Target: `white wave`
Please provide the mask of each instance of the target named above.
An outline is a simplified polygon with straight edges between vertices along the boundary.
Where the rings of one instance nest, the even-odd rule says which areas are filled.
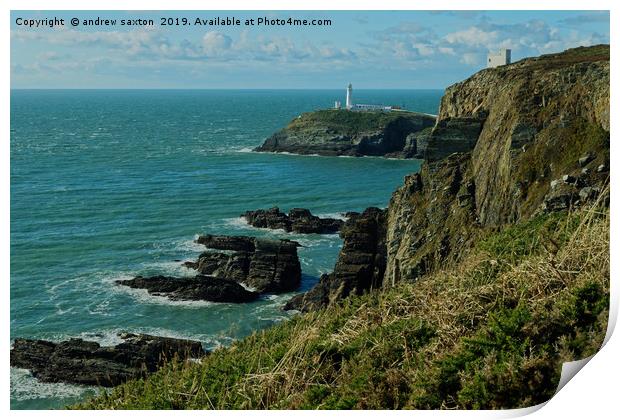
[[[253,148],[249,147],[245,147],[238,150],[235,150],[235,152],[240,153],[252,153],[254,152]]]
[[[338,234],[323,234],[325,235],[307,236],[300,236],[294,240],[298,242],[304,247],[312,247],[325,245],[332,248],[336,244],[340,244],[340,238]]]
[[[159,274],[163,275],[167,275],[180,277],[193,276],[195,275],[195,271],[192,269],[183,265],[183,263],[178,261],[157,261],[155,262],[148,262],[142,263],[142,267],[146,269],[155,269]]]
[[[131,329],[121,328],[115,328],[92,332],[82,332],[78,337],[85,340],[97,342],[102,346],[114,346],[124,342],[119,336],[124,333],[131,333],[152,335],[154,336],[198,341],[202,343],[204,348],[209,350],[229,344],[236,339],[230,336],[219,334],[210,334],[188,333],[188,332],[155,327],[132,327]],[[67,336],[65,339],[71,338]]]
[[[345,221],[348,219],[343,213],[335,212],[337,213],[323,213],[317,214],[315,215],[321,218],[330,218],[337,219]]]
[[[223,219],[224,224],[230,227],[237,229],[258,229],[248,224],[245,218],[240,216],[241,217],[227,218]]]
[[[20,401],[44,398],[55,398],[59,399],[73,397],[78,397],[89,391],[94,394],[98,388],[60,383],[47,383],[38,381],[28,370],[11,367],[10,372],[10,380],[11,398]]]
[[[186,239],[180,240],[173,242],[173,248],[175,251],[188,252],[200,252],[204,251],[204,246],[196,242],[199,236],[200,235],[196,235],[190,240]]]
[[[213,302],[207,301],[174,300],[172,300],[164,296],[151,295],[146,289],[135,289],[128,287],[119,285],[118,287],[119,293],[126,293],[139,303],[144,304],[161,305],[182,307],[189,308],[202,308],[220,305],[226,305],[226,303]]]

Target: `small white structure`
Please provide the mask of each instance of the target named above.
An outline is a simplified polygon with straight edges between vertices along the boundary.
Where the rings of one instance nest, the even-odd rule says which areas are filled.
[[[335,109],[341,109],[341,102],[339,101],[335,101],[334,108]]]
[[[394,108],[391,106],[378,105],[368,104],[353,104],[350,109],[350,110],[355,111],[381,111],[388,112],[392,110]]]
[[[350,82],[349,84],[346,91],[346,109],[351,109],[353,105],[352,100],[352,85]]]
[[[494,53],[489,53],[487,60],[487,68],[492,68],[504,65],[511,64],[511,49],[501,49]]]

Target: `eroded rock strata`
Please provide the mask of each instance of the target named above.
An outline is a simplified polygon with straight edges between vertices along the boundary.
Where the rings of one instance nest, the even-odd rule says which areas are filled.
[[[385,229],[386,225],[386,210],[375,208],[369,208],[360,214],[351,213],[350,217],[343,226],[340,234],[343,240],[343,245],[333,272],[329,274],[322,275],[318,283],[310,291],[296,296],[285,305],[286,310],[294,309],[304,311],[317,309],[327,306],[332,302],[340,300],[350,295],[358,295],[374,288],[381,287],[386,263]]]
[[[200,254],[197,261],[187,261],[184,265],[197,271],[199,275],[183,277],[159,276],[144,277],[140,276],[125,280],[117,280],[116,284],[137,289],[144,289],[154,296],[164,296],[172,300],[186,300],[193,301],[200,300],[216,302],[244,303],[256,300],[261,293],[279,293],[292,291],[298,288],[301,281],[301,267],[297,253],[298,242],[288,240],[272,240],[245,236],[203,235],[195,241],[210,249]]]
[[[394,193],[388,207],[386,284],[413,280],[449,259],[458,260],[481,229],[491,229],[529,218],[545,211],[565,210],[593,199],[604,190],[609,174],[609,46],[571,49],[563,53],[526,59],[510,65],[480,71],[468,79],[448,88],[441,102],[437,125],[431,132],[427,152],[428,160],[422,166],[420,173],[406,177],[404,185]],[[448,134],[442,127],[456,120],[480,121],[464,129],[461,137],[452,130]]]
[[[286,240],[274,240],[241,236],[205,235],[198,238],[197,242],[210,249],[202,253],[196,262],[185,263],[186,265],[197,270],[201,274],[245,284],[260,293],[281,293],[295,290],[299,287],[301,280],[301,267],[297,252],[298,242]]]
[[[319,234],[329,234],[338,232],[343,224],[343,220],[332,218],[320,218],[312,214],[309,210],[301,208],[291,208],[288,214],[281,212],[277,206],[266,210],[261,209],[253,211],[248,211],[241,215],[250,225],[258,228],[281,229],[287,232],[292,232],[306,234],[314,233]]]
[[[63,382],[84,385],[91,385],[107,387],[118,385],[130,379],[142,377],[159,369],[166,362],[176,357],[182,359],[203,357],[206,353],[198,341],[153,336],[144,334],[125,334],[119,335],[123,342],[115,346],[102,346],[98,343],[75,338],[57,343],[49,341],[20,338],[15,339],[10,354],[10,364],[14,367],[27,369],[39,380],[45,382]]]

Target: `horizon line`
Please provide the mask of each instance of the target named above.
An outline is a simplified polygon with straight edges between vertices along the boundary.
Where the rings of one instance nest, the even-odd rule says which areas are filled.
[[[284,91],[288,90],[299,91],[326,90],[341,90],[346,88],[269,88],[271,87],[263,88],[170,88],[160,87],[138,88],[125,88],[107,87],[103,88],[99,87],[95,87],[91,88],[87,87],[74,88],[66,87],[41,88],[37,87],[11,87],[10,91],[17,90],[129,90],[188,90],[186,91],[195,90],[280,90]],[[358,88],[355,90],[401,90],[405,91],[410,90],[445,90],[445,88],[387,88],[373,87],[371,88]]]

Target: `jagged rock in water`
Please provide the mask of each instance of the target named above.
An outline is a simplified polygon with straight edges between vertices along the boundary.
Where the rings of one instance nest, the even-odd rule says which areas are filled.
[[[342,220],[331,218],[320,218],[311,214],[310,210],[299,208],[294,208],[290,210],[288,215],[280,211],[278,206],[267,210],[263,210],[247,211],[242,215],[249,224],[255,227],[274,229],[284,229],[286,232],[326,234],[338,232],[343,223]]]
[[[196,242],[203,245],[208,248],[222,250],[253,252],[255,249],[255,238],[244,236],[208,235],[200,235]]]
[[[350,295],[360,295],[370,290],[381,286],[385,270],[386,256],[385,237],[386,211],[376,208],[368,208],[362,214],[353,215],[343,226],[340,234],[343,239],[343,246],[340,252],[333,272],[320,278],[319,283],[309,291],[293,298],[285,306],[286,310],[294,309],[304,311],[319,309]]]
[[[301,266],[298,258],[297,249],[299,243],[288,240],[274,240],[241,236],[228,236],[207,235],[198,237],[197,242],[213,250],[234,251],[229,253],[210,251],[203,252],[196,262],[185,263],[186,266],[196,269],[201,274],[245,284],[260,293],[278,293],[292,291],[299,287],[301,280]]]
[[[280,211],[278,207],[274,207],[267,210],[246,211],[242,216],[246,221],[246,222],[252,226],[260,228],[281,229],[290,232],[291,230],[290,221],[288,215]]]
[[[300,154],[315,154],[332,156],[336,155],[359,156],[381,156],[408,157],[405,152],[407,136],[411,134],[433,126],[436,120],[434,116],[419,113],[398,111],[386,112],[373,111],[365,112],[354,112],[346,110],[322,110],[305,113],[294,119],[283,129],[274,134],[255,150],[266,152],[286,152]]]
[[[246,289],[235,281],[218,278],[210,276],[200,275],[193,277],[187,277],[181,278],[164,276],[142,277],[138,277],[126,280],[117,280],[116,283],[120,285],[136,289],[146,289],[150,294],[158,296],[165,296],[172,300],[186,300],[193,301],[200,300],[216,302],[241,303],[251,302],[259,297],[258,293]]]
[[[165,362],[177,357],[182,359],[203,357],[206,353],[198,341],[153,336],[144,334],[130,334],[126,333],[119,336],[125,341],[115,346],[101,346],[97,343],[75,338],[58,343],[42,340],[19,338],[15,339],[10,354],[10,366],[27,369],[39,380],[45,382],[62,382],[85,385],[95,385],[107,387],[118,385],[130,379],[142,377],[159,369]]]

